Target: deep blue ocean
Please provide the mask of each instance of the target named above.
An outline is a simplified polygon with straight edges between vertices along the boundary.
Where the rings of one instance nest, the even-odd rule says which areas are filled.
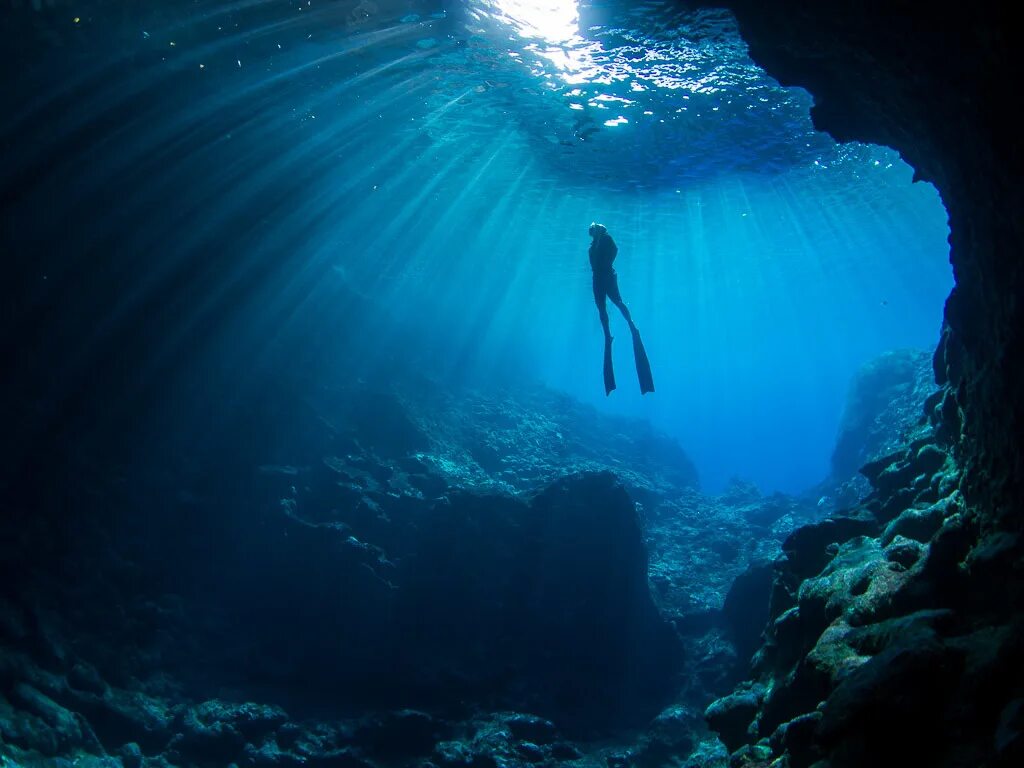
[[[353,361],[405,361],[446,382],[539,381],[608,413],[641,417],[678,439],[697,465],[704,490],[715,492],[737,476],[768,490],[801,491],[824,477],[851,378],[860,366],[892,348],[932,348],[938,337],[943,301],[952,286],[945,211],[933,187],[912,183],[910,170],[890,149],[837,143],[813,130],[807,93],[782,87],[753,65],[729,15],[715,11],[683,12],[670,3],[366,0],[362,2],[171,2],[131,5],[58,2],[42,10],[32,39],[13,40],[7,56],[45,46],[8,86],[16,108],[4,121],[6,177],[26,188],[19,240],[41,255],[16,266],[37,318],[62,305],[69,325],[100,317],[49,380],[59,401],[97,366],[117,367],[119,345],[145,346],[150,364],[125,375],[142,391],[155,379],[184,374],[199,382],[210,371],[279,368],[290,358],[318,357],[323,377],[345,376]],[[657,392],[641,397],[633,373],[628,330],[610,306],[618,390],[606,397],[601,380],[602,335],[591,293],[587,228],[603,222],[618,244],[618,280],[652,361]],[[394,329],[411,325],[432,339],[429,352],[411,348]],[[364,297],[374,309],[352,316],[351,294]],[[123,338],[129,328],[153,327],[148,341]],[[80,298],[102,285],[103,299]]]

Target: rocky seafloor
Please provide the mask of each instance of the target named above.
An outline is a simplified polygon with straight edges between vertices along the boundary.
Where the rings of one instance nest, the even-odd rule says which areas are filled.
[[[54,465],[52,488],[6,501],[0,596],[0,765],[210,766],[649,766],[802,765],[827,758],[835,765],[858,765],[850,730],[919,715],[920,698],[934,707],[952,706],[964,687],[933,695],[943,670],[999,669],[1002,657],[985,657],[992,636],[957,625],[954,564],[960,562],[966,516],[938,419],[910,407],[926,357],[902,352],[875,363],[853,388],[839,444],[872,460],[863,472],[874,492],[848,510],[821,503],[851,486],[845,463],[807,497],[767,495],[739,480],[719,496],[706,495],[684,450],[643,423],[610,418],[542,387],[451,392],[426,379],[403,377],[381,386],[362,380],[342,389],[313,389],[285,380],[236,419],[230,450],[202,435],[111,466],[93,454]],[[1019,749],[1012,711],[999,719],[1005,749]],[[871,381],[901,388],[908,398],[866,396]],[[907,656],[896,677],[878,673],[876,658]],[[889,691],[913,687],[886,710]],[[928,411],[942,411],[941,393],[928,400]]]

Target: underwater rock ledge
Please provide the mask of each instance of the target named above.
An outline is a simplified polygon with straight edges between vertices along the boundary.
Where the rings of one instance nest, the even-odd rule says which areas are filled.
[[[856,506],[793,532],[783,544],[783,555],[774,565],[769,614],[763,645],[753,657],[751,678],[707,708],[706,717],[732,753],[732,768],[785,765],[789,768],[853,768],[871,763],[970,766],[1019,764],[1024,755],[1024,730],[1019,715],[1024,632],[1019,616],[1008,615],[1000,585],[1016,577],[1012,539],[980,540],[981,517],[967,505],[961,489],[962,471],[942,437],[941,418],[949,393],[940,391],[927,402],[932,418],[905,447],[862,468],[874,491]]]

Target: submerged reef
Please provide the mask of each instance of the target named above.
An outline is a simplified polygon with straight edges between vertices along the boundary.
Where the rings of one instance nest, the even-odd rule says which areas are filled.
[[[4,510],[22,523],[3,545],[4,590],[0,602],[0,755],[12,765],[193,766],[598,766],[726,766],[779,755],[794,762],[827,754],[811,743],[820,700],[831,701],[833,751],[845,755],[843,712],[874,711],[857,697],[883,695],[873,687],[842,683],[854,670],[895,653],[904,626],[941,642],[947,631],[963,642],[947,592],[967,521],[956,466],[936,428],[943,392],[927,400],[934,418],[897,425],[913,442],[863,469],[876,491],[852,510],[824,515],[812,496],[767,495],[739,479],[717,496],[701,493],[693,465],[679,445],[640,422],[611,418],[542,387],[450,391],[429,379],[407,375],[326,390],[285,376],[223,429],[229,445],[169,441],[155,458],[103,462],[85,455],[58,468],[62,492]],[[892,401],[871,395],[869,381],[888,392],[890,377],[861,377],[862,421],[875,424]]]
[[[693,766],[725,759],[699,715],[704,704],[740,681],[763,626],[769,583],[767,567],[787,535],[817,514],[814,504],[737,483],[718,497],[701,494],[692,464],[678,445],[641,422],[610,418],[544,388],[452,392],[422,377],[355,382],[347,388],[315,391],[286,377],[225,430],[231,451],[211,435],[208,444],[170,441],[145,458],[82,456],[59,467],[61,492],[5,502],[19,534],[3,543],[4,592],[0,608],[0,754],[17,765],[68,763],[116,766],[338,766],[655,765],[692,756]]]

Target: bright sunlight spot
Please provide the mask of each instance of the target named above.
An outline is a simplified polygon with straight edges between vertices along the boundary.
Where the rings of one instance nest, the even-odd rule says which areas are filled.
[[[578,5],[576,0],[494,0],[496,16],[512,26],[521,37],[539,38],[552,43],[561,43],[568,42],[578,34]]]

